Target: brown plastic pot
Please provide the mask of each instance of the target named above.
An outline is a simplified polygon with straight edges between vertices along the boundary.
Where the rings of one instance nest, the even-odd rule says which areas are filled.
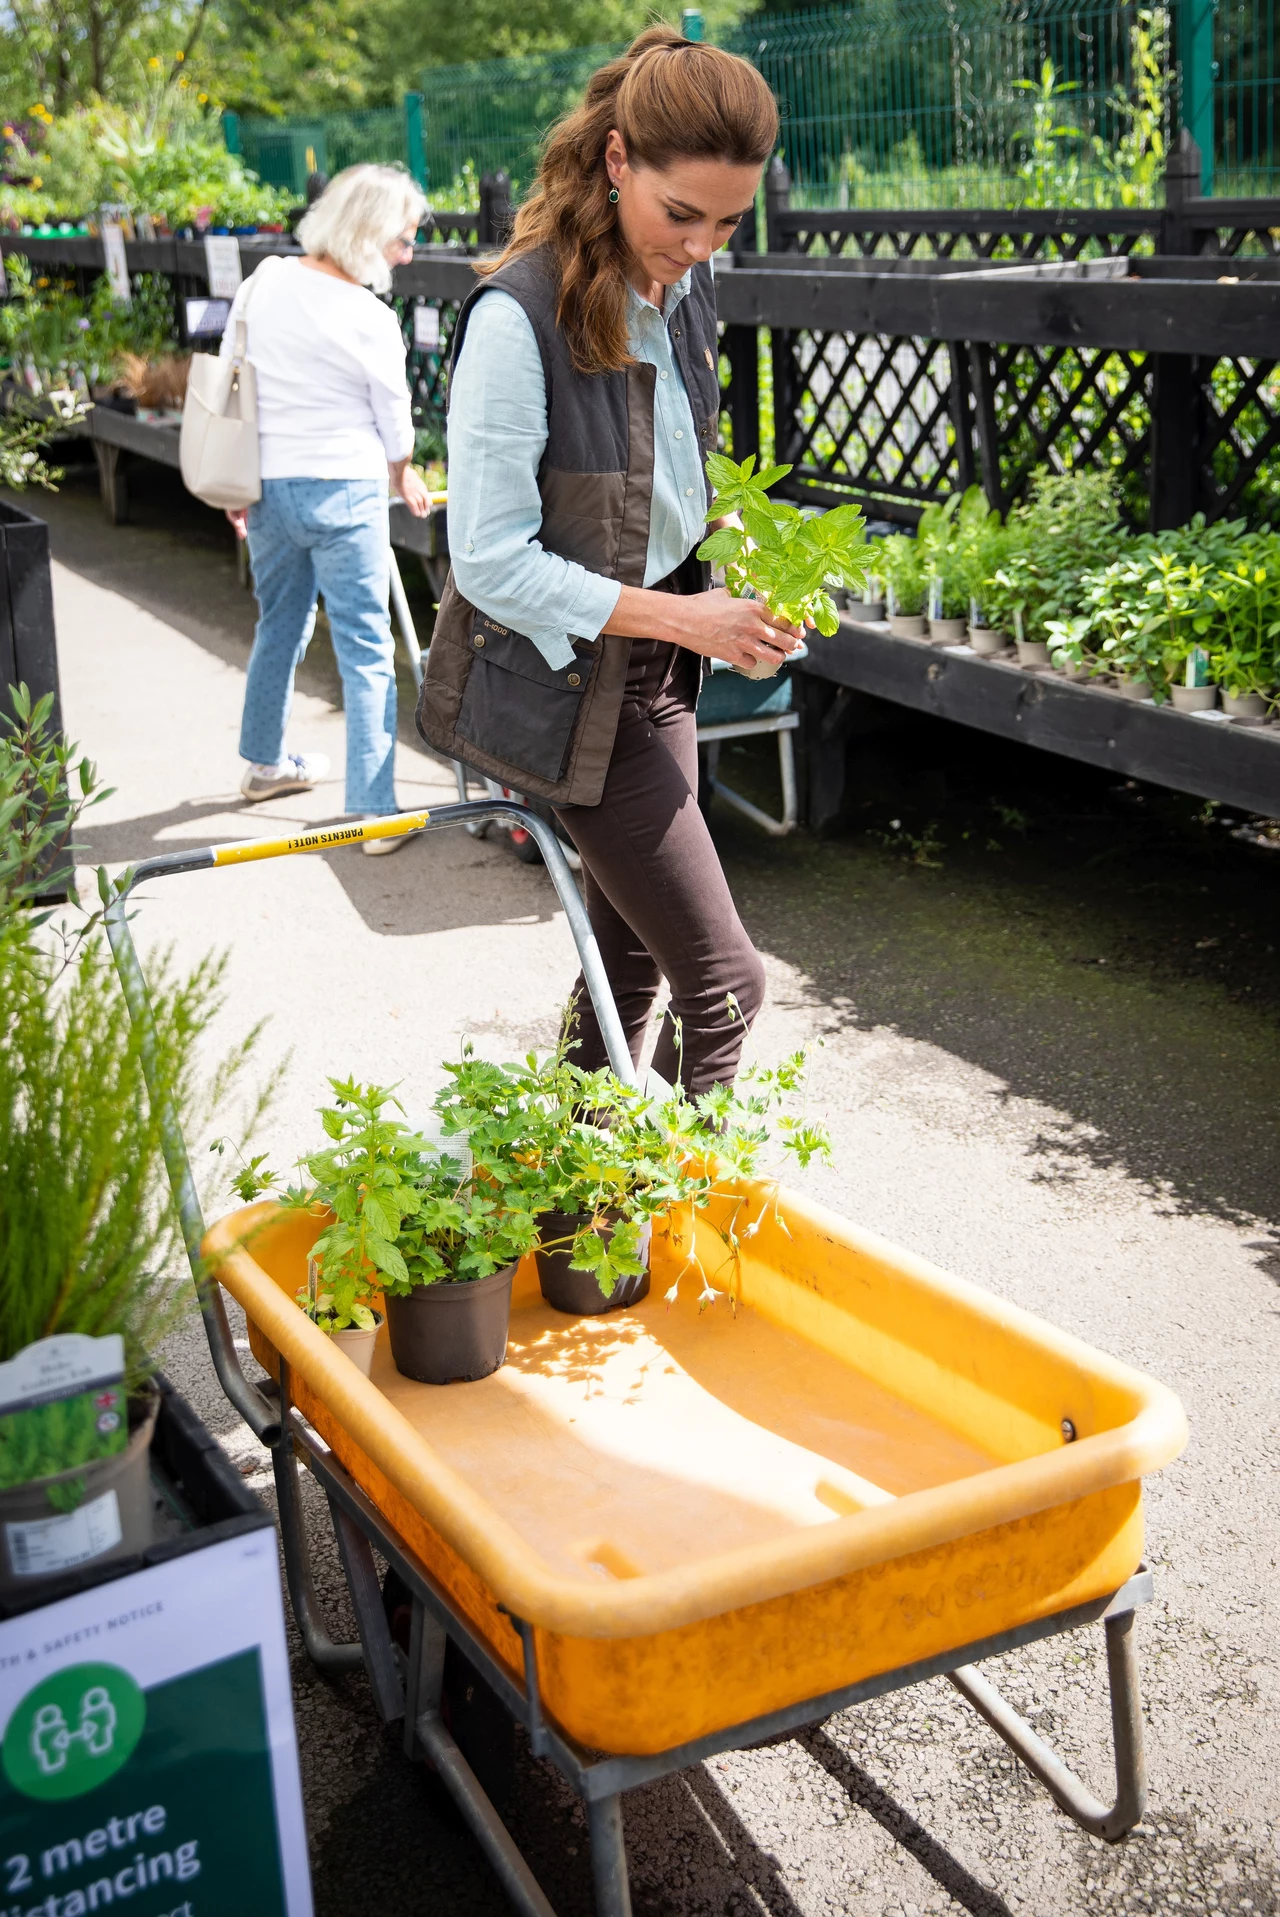
[[[636,1304],[649,1294],[650,1283],[647,1256],[644,1271],[637,1276],[620,1278],[609,1296],[605,1297],[594,1274],[571,1268],[572,1242],[547,1250],[537,1248],[536,1259],[542,1296],[555,1310],[572,1315],[597,1315]],[[543,1240],[572,1239],[590,1220],[590,1215],[553,1212],[542,1215],[539,1222]],[[618,1220],[611,1215],[608,1221],[610,1226]]]
[[[1047,642],[1019,640],[1015,641],[1018,663],[1021,667],[1033,669],[1050,666],[1051,661]]]
[[[960,644],[965,642],[967,631],[967,620],[963,618],[929,618],[928,623],[928,636],[933,644]]]
[[[0,1598],[31,1595],[82,1565],[137,1555],[152,1544],[153,1506],[148,1457],[161,1400],[152,1387],[130,1405],[131,1435],[126,1449],[115,1456],[0,1491]],[[74,1484],[83,1481],[83,1492],[73,1512],[60,1511],[49,1501],[49,1488]]]
[[[1149,682],[1143,679],[1123,674],[1117,674],[1116,690],[1124,697],[1138,702],[1153,701],[1153,693]]]
[[[417,1286],[405,1296],[384,1295],[393,1362],[403,1375],[428,1384],[478,1380],[497,1370],[506,1359],[511,1290],[516,1268],[515,1261],[485,1279]]]
[[[1224,691],[1222,697],[1223,709],[1231,719],[1257,720],[1264,719],[1267,713],[1267,701],[1261,694],[1254,692],[1235,694]]]
[[[976,655],[990,657],[1007,649],[1009,642],[1007,636],[1003,631],[993,628],[967,626],[968,645]]]
[[[1218,701],[1218,687],[1209,685],[1192,687],[1175,683],[1170,686],[1170,695],[1173,707],[1181,711],[1194,712],[1216,709]]]
[[[919,638],[927,637],[927,621],[923,615],[911,615],[894,613],[887,617],[892,636]]]

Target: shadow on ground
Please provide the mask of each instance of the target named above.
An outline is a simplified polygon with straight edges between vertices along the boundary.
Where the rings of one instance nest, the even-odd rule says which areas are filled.
[[[1083,1164],[1119,1165],[1172,1205],[1239,1218],[1280,1219],[1280,855],[1234,839],[1235,820],[1201,801],[1115,780],[1085,767],[903,712],[855,754],[846,809],[828,836],[771,842],[718,807],[714,827],[735,896],[757,945],[796,968],[826,1029],[884,1027],[939,1047],[995,1076],[1007,1097],[1035,1100],[1057,1113],[1041,1140],[1041,1177],[1070,1180]],[[773,760],[766,748],[733,755],[731,780],[768,803]]]

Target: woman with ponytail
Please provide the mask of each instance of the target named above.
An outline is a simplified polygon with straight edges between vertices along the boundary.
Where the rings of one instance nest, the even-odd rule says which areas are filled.
[[[763,969],[737,914],[698,804],[695,709],[702,670],[712,658],[746,668],[793,651],[800,635],[761,604],[712,589],[695,553],[706,531],[705,457],[715,449],[720,401],[712,255],[752,211],[763,167],[777,144],[777,109],[766,83],[749,63],[656,25],[592,77],[582,105],[550,131],[534,191],[519,212],[511,241],[463,305],[454,334],[448,429],[452,574],[441,599],[418,726],[432,746],[517,790],[550,800],[582,856],[587,904],[634,1058],[638,1059],[662,976],[672,1001],[654,1056],[655,1071],[694,1094],[733,1079],[745,1033],[763,1001]],[[582,979],[575,988],[577,1062],[592,1070],[607,1060]]]

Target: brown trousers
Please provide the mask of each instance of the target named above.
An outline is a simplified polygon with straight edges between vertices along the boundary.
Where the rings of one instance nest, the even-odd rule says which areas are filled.
[[[670,1002],[653,1058],[654,1070],[692,1095],[733,1079],[746,1033],[764,1001],[764,968],[738,916],[697,798],[698,777],[695,710],[700,680],[699,656],[668,642],[632,639],[630,663],[616,740],[599,805],[556,808],[582,858],[586,902],[632,1056],[638,1062],[661,978],[670,984]],[[581,975],[573,988],[578,1044],[573,1061],[592,1071],[608,1063],[603,1040]]]

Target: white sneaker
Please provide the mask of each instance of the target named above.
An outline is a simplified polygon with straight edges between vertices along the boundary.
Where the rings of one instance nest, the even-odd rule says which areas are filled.
[[[361,849],[366,856],[380,857],[397,853],[408,841],[422,835],[420,829],[393,836],[382,837],[363,841]],[[364,822],[368,823],[383,818],[389,815],[365,815]]]
[[[275,767],[252,763],[248,765],[240,785],[241,794],[252,804],[279,796],[309,791],[327,777],[330,762],[326,755],[318,753],[306,756],[295,754],[288,755]]]

